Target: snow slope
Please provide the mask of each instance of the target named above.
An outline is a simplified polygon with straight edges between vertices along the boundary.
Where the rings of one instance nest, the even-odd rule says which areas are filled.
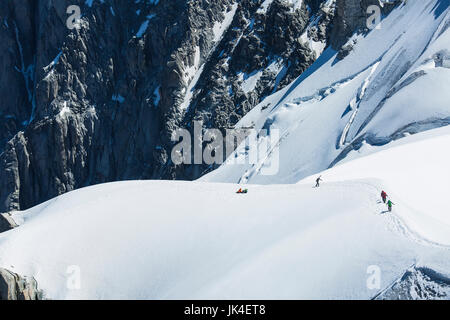
[[[315,63],[291,85],[265,99],[239,122],[237,127],[278,130],[281,138],[274,142],[265,162],[280,160],[280,169],[276,175],[263,175],[260,170],[264,163],[235,165],[225,164],[202,179],[201,181],[263,184],[284,183],[296,183],[301,179],[329,168],[353,150],[358,149],[363,142],[373,145],[382,145],[401,137],[406,133],[415,133],[450,124],[450,97],[448,89],[450,85],[450,17],[449,0],[428,0],[424,1],[410,1],[400,6],[382,20],[381,29],[375,29],[366,36],[354,35],[348,43],[356,43],[351,53],[342,60],[336,60],[337,53],[330,48],[326,49]],[[241,159],[244,164],[249,155],[257,147],[241,145],[232,156]]]
[[[34,276],[49,299],[181,299],[214,298],[237,299],[319,299],[370,299],[390,288],[411,266],[432,269],[448,279],[450,275],[450,235],[449,203],[441,199],[450,188],[450,169],[442,151],[450,143],[450,128],[443,128],[401,139],[382,151],[340,165],[323,173],[324,183],[320,188],[312,188],[313,176],[293,185],[251,186],[247,195],[235,195],[238,185],[195,182],[166,182],[156,181],[124,182],[94,186],[68,193],[27,211],[15,213],[13,217],[20,227],[0,235],[0,265],[20,274]],[[73,264],[80,268],[81,286],[79,290],[68,289],[67,284],[70,276],[67,272]],[[380,203],[379,192],[384,187],[396,204],[393,214],[386,213],[384,205]],[[379,289],[366,286],[373,266],[380,269],[381,283]]]
[[[362,151],[363,157],[349,160],[321,173],[323,179],[329,182],[371,178],[380,180],[380,184],[391,197],[398,207],[396,212],[407,224],[414,231],[430,241],[450,246],[450,205],[447,198],[450,187],[450,149],[450,125],[442,128],[431,130],[401,139],[381,147],[371,147],[366,145],[366,149]],[[317,177],[311,176],[301,181],[300,184],[312,184]]]

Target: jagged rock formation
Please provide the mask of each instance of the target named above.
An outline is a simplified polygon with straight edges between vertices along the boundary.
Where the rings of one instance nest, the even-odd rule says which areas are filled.
[[[416,267],[414,266],[405,272],[402,277],[389,287],[384,290],[373,299],[378,300],[448,300],[450,296],[450,279],[443,275],[431,269],[424,267]]]
[[[98,183],[131,179],[195,179],[214,167],[203,165],[173,165],[169,159],[173,143],[169,138],[178,127],[189,128],[193,120],[202,120],[205,127],[224,129],[233,127],[244,115],[267,96],[285,86],[307,69],[330,43],[339,45],[361,25],[365,12],[364,6],[374,1],[341,0],[333,1],[242,0],[194,1],[155,0],[126,2],[113,0],[67,1],[6,0],[0,3],[0,36],[3,40],[0,46],[0,94],[3,100],[0,109],[0,212],[27,208],[70,190]],[[80,5],[82,16],[77,28],[71,29],[67,27],[69,5]]]
[[[5,269],[0,268],[0,300],[38,300],[42,299],[42,293],[38,289],[37,283],[34,278],[21,277],[17,274]]]
[[[380,5],[379,0],[337,0],[336,10],[337,10],[334,21],[335,26],[333,29],[332,44],[334,48],[339,49],[355,31],[366,28],[367,12],[367,8],[371,5]]]

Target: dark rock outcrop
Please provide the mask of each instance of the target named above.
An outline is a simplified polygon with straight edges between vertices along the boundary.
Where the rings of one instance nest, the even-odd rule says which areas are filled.
[[[372,13],[367,9],[371,6],[379,6],[381,15],[387,15],[397,6],[406,0],[392,0],[388,2],[387,1],[373,0],[336,0],[336,14],[334,15],[333,28],[331,36],[331,46],[337,50],[340,50],[338,59],[344,58],[351,50],[351,45],[344,46],[349,38],[355,33],[364,33],[368,32],[367,25],[367,20]]]
[[[0,300],[42,300],[42,293],[38,289],[37,283],[34,278],[21,277],[17,274],[5,269],[0,268]]]
[[[12,229],[18,226],[15,223],[8,214],[0,214],[0,233],[11,230]]]

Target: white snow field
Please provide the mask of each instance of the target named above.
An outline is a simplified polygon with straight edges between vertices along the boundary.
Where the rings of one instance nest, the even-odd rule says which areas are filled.
[[[301,179],[329,168],[353,149],[357,149],[362,142],[374,145],[381,145],[409,133],[415,133],[445,125],[450,124],[450,30],[450,0],[426,0],[422,1],[409,1],[397,8],[382,21],[380,29],[374,29],[366,36],[354,35],[349,43],[357,42],[350,54],[342,60],[336,60],[336,52],[328,48],[311,67],[289,86],[265,99],[240,121],[237,127],[247,128],[279,130],[280,138],[274,141],[268,158],[255,164],[225,165],[202,178],[202,181],[263,184],[296,183]],[[232,156],[244,163],[256,145],[251,145],[247,149],[243,143]],[[260,169],[279,158],[280,170],[276,175],[263,175]]]
[[[113,183],[90,187],[66,194],[26,211],[14,213],[12,218],[21,226],[0,235],[0,266],[20,274],[35,277],[47,298],[58,299],[278,299],[369,299],[388,289],[411,268],[425,268],[439,274],[439,279],[450,279],[450,205],[446,196],[450,187],[449,152],[450,126],[401,139],[385,150],[348,162],[322,173],[324,181],[320,188],[313,188],[313,177],[290,185],[251,186],[247,195],[236,194],[239,185],[198,182],[171,182],[151,181]],[[387,190],[395,204],[393,213],[387,213],[379,195],[382,189]],[[80,289],[75,291],[72,286],[73,265],[80,270]],[[370,286],[373,269],[380,271],[380,286]],[[407,290],[418,293],[416,297],[424,297],[420,287]]]

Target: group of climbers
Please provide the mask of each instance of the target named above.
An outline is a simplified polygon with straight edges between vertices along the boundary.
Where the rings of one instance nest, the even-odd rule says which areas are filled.
[[[381,196],[383,203],[387,205],[389,213],[390,212],[392,212],[392,208],[394,204],[388,197],[387,193],[383,190],[381,193]],[[316,183],[315,187],[317,188],[320,187],[320,182],[323,181],[322,176],[320,176],[316,179]]]
[[[390,213],[392,211],[392,207],[394,204],[389,198],[388,200],[388,196],[387,194],[384,190],[381,192],[381,196],[383,203],[387,204],[387,206]]]
[[[384,190],[381,192],[381,196],[383,203],[387,205],[389,213],[390,212],[392,212],[392,208],[394,204],[389,198],[388,200],[388,195]],[[241,188],[235,193],[240,194],[246,194],[248,193],[248,189],[243,189]],[[315,186],[316,188],[320,187],[320,182],[324,180],[322,179],[320,175],[316,180],[316,184]]]

